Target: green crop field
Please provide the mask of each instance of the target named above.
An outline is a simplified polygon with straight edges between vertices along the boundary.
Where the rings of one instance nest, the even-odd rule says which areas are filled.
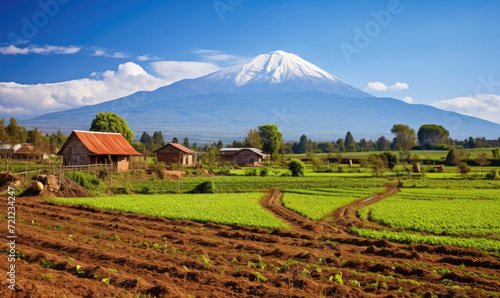
[[[493,233],[495,238],[500,236],[500,191],[493,189],[464,189],[460,190],[442,189],[402,189],[400,193],[359,211],[360,217],[364,219],[372,219],[394,228],[400,228],[420,232],[425,232],[438,235],[465,235],[482,236]]]
[[[279,228],[290,229],[289,225],[274,217],[271,212],[263,209],[259,203],[263,193],[244,193],[242,194],[202,194],[158,195],[120,195],[109,197],[83,198],[50,198],[55,202],[71,204],[80,204],[93,207],[124,212],[135,213],[158,216],[171,219],[182,219],[203,222],[211,222],[230,225],[236,224],[269,228]]]
[[[340,189],[308,190],[302,190],[298,189],[292,190],[288,190],[283,196],[283,204],[288,208],[313,220],[319,220],[336,209],[342,206],[350,203],[356,200],[373,195],[374,193],[384,191],[384,188],[369,188],[365,189],[352,189],[344,190]]]
[[[132,192],[139,193],[155,194],[164,193],[176,193],[179,189],[179,192],[183,193],[191,191],[199,184],[209,180],[213,181],[218,192],[249,192],[270,189],[293,189],[326,188],[338,187],[341,188],[356,188],[379,187],[388,182],[382,178],[349,178],[315,177],[271,177],[249,176],[217,176],[208,178],[187,178],[180,181],[166,181],[162,180],[146,181],[132,181],[114,186],[128,189]]]
[[[415,234],[403,232],[381,231],[376,231],[372,230],[351,228],[351,232],[359,236],[374,239],[385,239],[389,241],[408,244],[411,243],[420,243],[432,245],[446,245],[469,248],[475,248],[487,251],[491,251],[495,252],[500,250],[500,241],[477,238],[465,238],[445,236],[436,236],[432,235],[426,236],[419,234]]]
[[[419,155],[420,159],[443,160],[445,159],[448,152],[448,150],[412,150],[409,152],[413,155]],[[326,153],[318,153],[314,156],[321,157],[326,157],[331,156],[332,158],[338,155],[346,156],[345,158],[351,157],[356,158],[367,158],[371,154],[379,154],[385,151],[367,151],[363,152],[348,152]],[[493,158],[492,150],[493,148],[476,148],[472,149],[460,149],[460,151],[471,159],[477,158],[478,154],[482,152],[486,153],[488,158]],[[287,154],[286,157],[289,158],[295,158],[306,157],[308,154]],[[399,154],[396,150],[390,153],[398,155]]]

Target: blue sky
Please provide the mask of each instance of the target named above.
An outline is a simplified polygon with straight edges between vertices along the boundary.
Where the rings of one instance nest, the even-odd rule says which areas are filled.
[[[0,117],[31,118],[42,113],[92,104],[120,97],[141,90],[151,90],[185,77],[194,77],[279,49],[296,54],[354,86],[378,96],[392,97],[416,104],[428,104],[500,122],[500,17],[500,2],[496,1],[317,1],[272,1],[228,0],[204,1],[98,1],[43,0],[39,1],[1,1],[0,6]],[[353,53],[344,54],[347,48]]]

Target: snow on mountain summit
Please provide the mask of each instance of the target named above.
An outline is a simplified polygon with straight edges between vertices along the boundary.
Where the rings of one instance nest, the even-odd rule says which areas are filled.
[[[244,64],[238,65],[223,69],[203,77],[196,79],[192,82],[200,80],[206,92],[210,93],[215,92],[244,92],[267,91],[298,92],[317,91],[351,97],[371,97],[371,95],[353,87],[327,72],[294,54],[279,50],[267,54],[263,54],[256,57]]]

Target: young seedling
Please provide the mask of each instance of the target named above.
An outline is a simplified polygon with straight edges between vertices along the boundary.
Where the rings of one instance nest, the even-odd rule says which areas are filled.
[[[254,274],[256,277],[259,284],[260,282],[261,281],[266,282],[267,280],[267,278],[266,278],[259,273],[260,272],[255,271]]]

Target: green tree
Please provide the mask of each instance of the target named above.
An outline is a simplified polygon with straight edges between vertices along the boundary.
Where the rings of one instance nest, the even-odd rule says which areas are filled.
[[[368,143],[365,138],[363,138],[359,141],[358,145],[359,144],[360,151],[368,151],[369,147],[368,149]]]
[[[345,150],[345,143],[343,138],[339,138],[336,143],[338,148],[340,152],[344,152]]]
[[[177,137],[174,137],[171,142],[171,143],[175,143],[179,144],[179,141]]]
[[[143,132],[142,136],[141,137],[140,142],[146,145],[148,145],[152,143],[152,139],[150,135],[146,132]]]
[[[443,126],[434,124],[425,124],[419,127],[418,134],[418,139],[420,146],[427,147],[432,144],[442,144],[446,143],[449,136],[449,131],[444,128]]]
[[[475,162],[480,165],[481,169],[481,176],[482,174],[482,167],[491,164],[487,157],[487,153],[486,152],[483,152],[479,153],[477,158],[476,158]]]
[[[156,131],[153,133],[152,142],[152,143],[156,145],[158,147],[163,147],[165,145],[165,141],[163,135],[161,131]]]
[[[392,127],[391,132],[395,135],[397,139],[397,143],[399,144],[404,155],[407,155],[412,147],[416,145],[416,141],[415,130],[411,128],[407,125],[401,124],[396,124]]]
[[[386,151],[390,150],[390,141],[385,138],[386,137],[382,136],[376,141],[377,146],[377,150],[380,151]]]
[[[350,131],[348,131],[345,138],[344,142],[346,150],[347,151],[354,151],[353,148],[355,149],[355,142],[353,137]]]
[[[245,138],[243,144],[244,147],[248,147],[261,149],[263,144],[258,130],[256,129],[250,129]]]
[[[301,161],[298,159],[291,159],[288,164],[288,167],[291,172],[292,176],[298,177],[299,176],[304,176],[305,170],[305,164]]]
[[[121,133],[128,142],[131,143],[133,138],[133,133],[130,129],[128,125],[123,118],[114,113],[110,112],[101,112],[96,115],[96,118],[92,122],[89,131],[111,132],[116,133]]]
[[[283,135],[279,130],[277,125],[273,124],[266,124],[268,125],[258,126],[259,134],[263,144],[262,146],[262,150],[267,153],[271,155],[271,159],[274,160],[278,157],[281,139],[282,139]]]
[[[220,149],[224,147],[224,145],[222,141],[223,140],[219,140],[219,141],[216,146],[219,150]]]
[[[309,141],[306,135],[305,134],[301,136],[299,142],[297,146],[296,153],[300,154],[301,153],[305,153],[307,152],[307,148],[308,142]]]
[[[17,120],[13,117],[11,117],[9,123],[5,129],[7,140],[8,143],[13,144],[25,143],[27,140],[27,131],[25,127],[23,126],[18,126]]]
[[[183,142],[183,146],[188,147],[186,148],[190,148],[190,143],[188,137],[186,137]]]

